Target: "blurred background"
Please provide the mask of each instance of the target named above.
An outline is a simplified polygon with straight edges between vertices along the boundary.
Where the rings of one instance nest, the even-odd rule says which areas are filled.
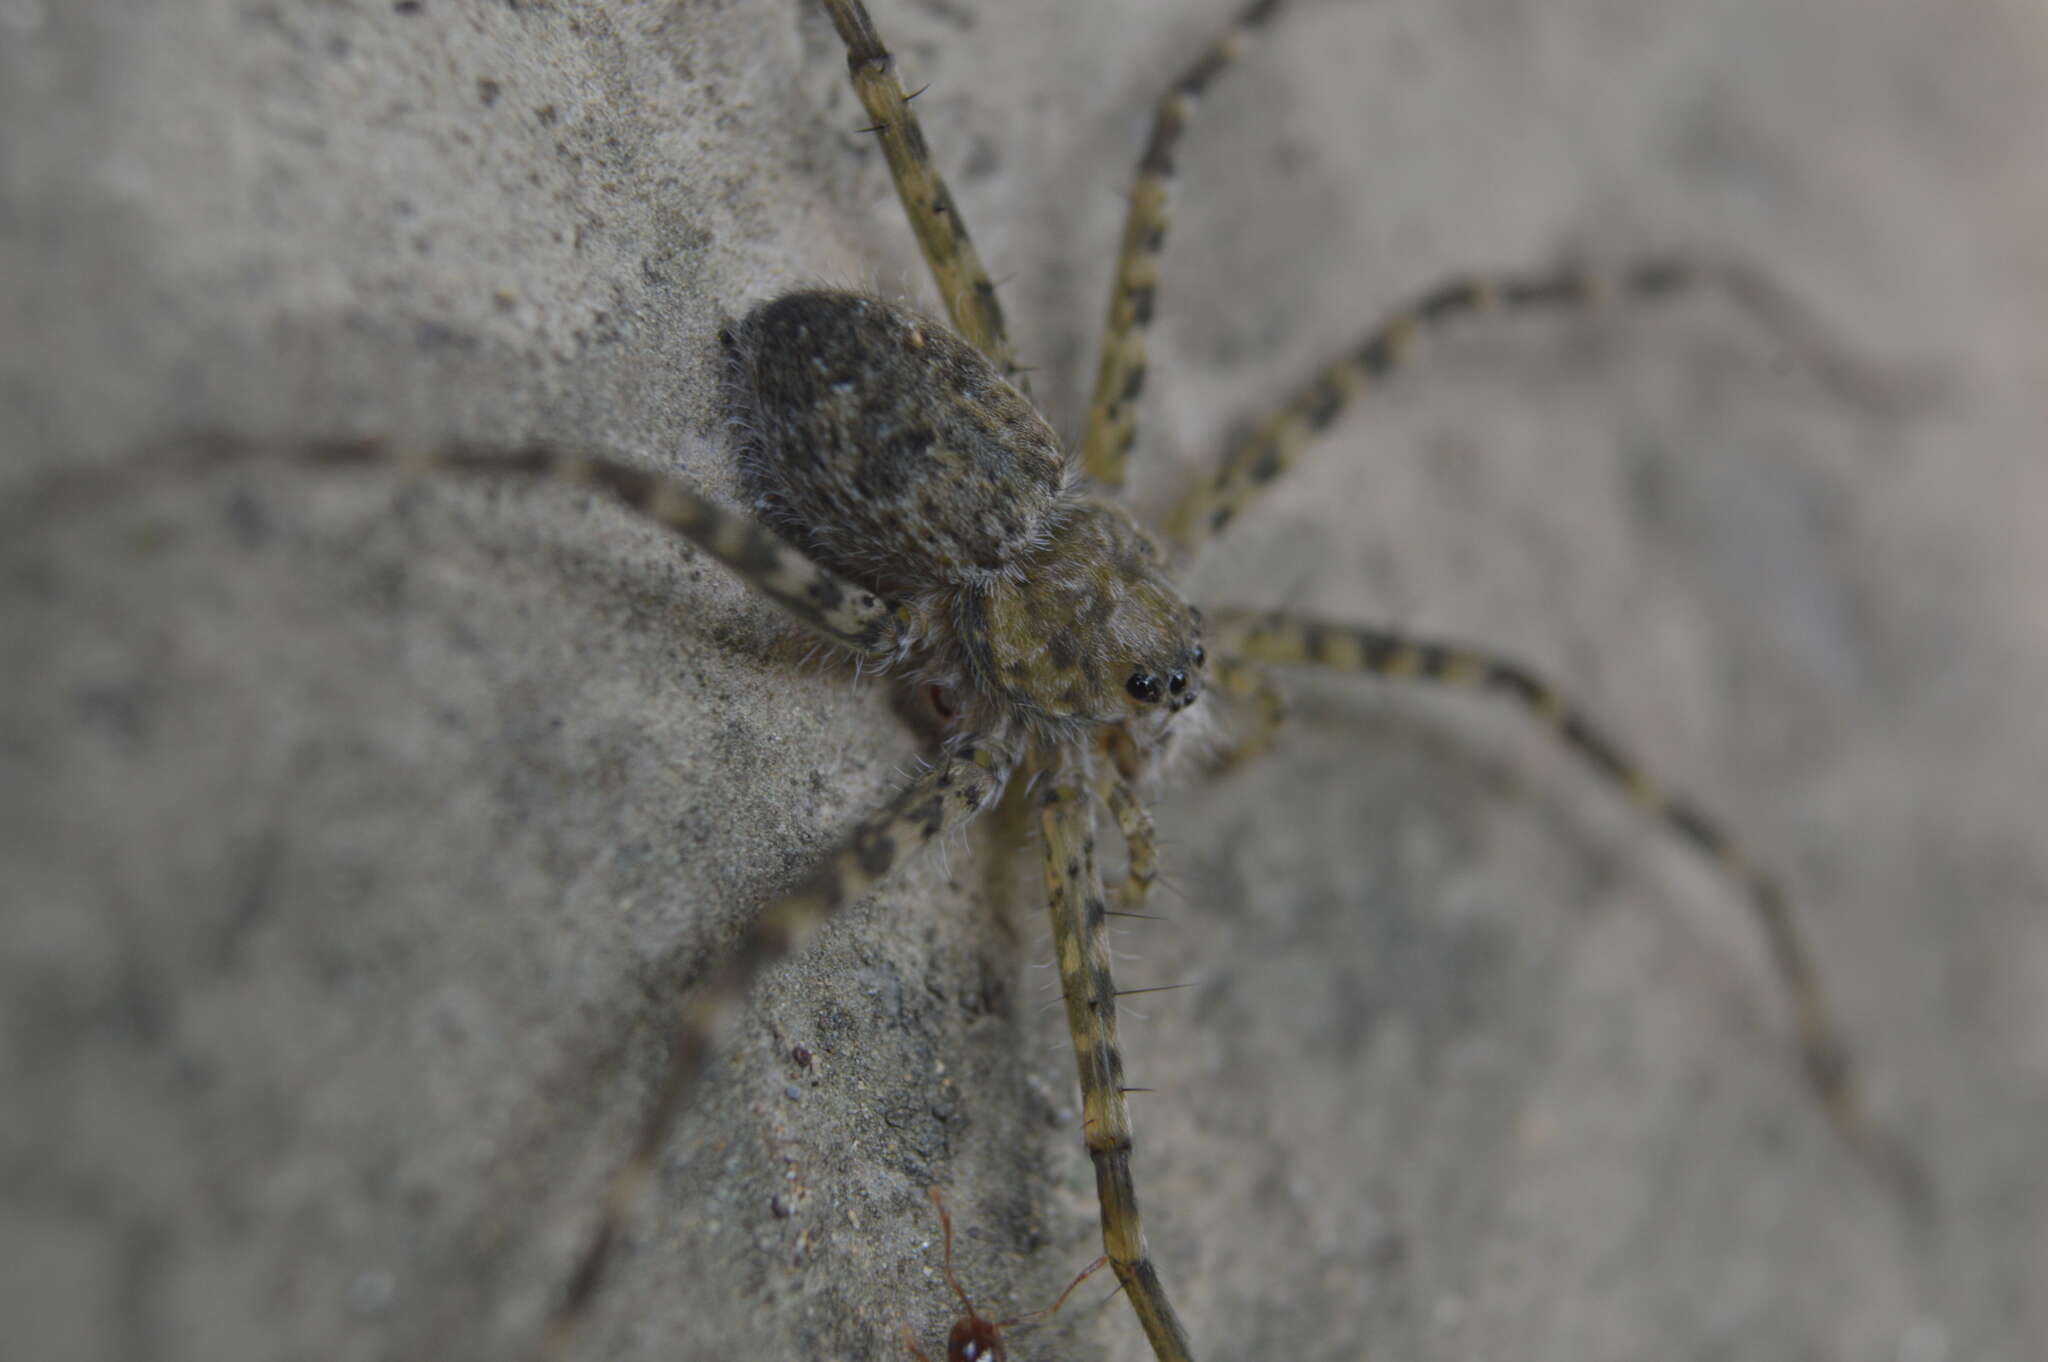
[[[1509,712],[1350,680],[1304,678],[1276,751],[1220,779],[1183,769],[1157,803],[1169,889],[1119,943],[1125,987],[1193,981],[1125,1012],[1152,1251],[1204,1357],[2023,1361],[2048,1337],[2048,976],[2047,540],[2048,11],[2022,0],[1298,0],[1207,99],[1188,141],[1148,381],[1135,495],[1156,510],[1241,421],[1391,306],[1451,271],[1678,252],[1743,262],[1800,298],[1831,339],[1820,352],[1711,295],[1633,314],[1479,323],[1434,345],[1189,571],[1198,601],[1307,609],[1479,641],[1541,665],[1780,872],[1814,938],[1883,1125],[1929,1166],[1932,1207],[1912,1215],[1843,1152],[1800,1082],[1785,1015],[1741,899]],[[587,444],[736,497],[715,383],[720,319],[819,281],[932,297],[822,12],[802,3],[0,2],[0,1298],[12,1356],[41,1359],[484,1357],[522,1348],[565,1273],[665,1048],[661,1019],[733,931],[896,786],[928,734],[885,685],[860,685],[714,565],[586,495],[292,467],[294,441],[339,433]],[[937,1350],[952,1314],[925,1186],[948,1189],[963,1277],[988,1315],[1042,1306],[1100,1250],[1027,818],[1010,805],[867,901],[767,985],[679,1131],[579,1356],[900,1358],[904,1324]],[[1057,427],[1078,433],[1129,175],[1153,100],[1235,5],[881,0],[874,5]],[[1125,1305],[1091,1284],[1019,1354],[1142,1359]],[[259,456],[219,468],[189,458],[193,430],[232,432]]]

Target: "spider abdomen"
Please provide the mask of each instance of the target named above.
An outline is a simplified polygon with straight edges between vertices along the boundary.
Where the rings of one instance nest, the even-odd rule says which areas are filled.
[[[731,356],[727,399],[743,433],[741,465],[748,486],[775,530],[845,576],[886,594],[941,590],[1016,574],[1022,560],[1043,543],[1070,499],[1065,461],[1056,436],[1034,407],[977,352],[940,325],[909,309],[863,294],[820,290],[786,294],[759,307],[724,333]]]

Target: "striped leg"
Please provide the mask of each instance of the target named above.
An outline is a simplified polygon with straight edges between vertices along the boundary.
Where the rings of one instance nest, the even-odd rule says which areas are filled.
[[[720,1023],[734,1010],[762,970],[792,952],[837,910],[879,882],[912,851],[965,824],[1000,791],[1012,764],[1007,754],[983,747],[955,744],[939,763],[868,821],[795,892],[765,908],[715,975],[692,991],[677,1013],[669,1063],[648,1104],[636,1142],[608,1185],[591,1234],[562,1299],[548,1319],[538,1357],[551,1360],[563,1355],[601,1288],[611,1253],[659,1158],[671,1128],[711,1050]]]
[[[1158,874],[1154,820],[1134,791],[1139,769],[1134,743],[1125,729],[1107,729],[1104,744],[1110,760],[1098,766],[1095,779],[1096,793],[1116,823],[1126,850],[1127,866],[1124,879],[1117,889],[1118,911],[1128,914],[1142,913]]]
[[[314,462],[336,465],[383,464],[410,470],[520,476],[606,490],[635,512],[685,536],[815,632],[872,660],[885,663],[897,660],[915,637],[915,623],[909,611],[830,573],[767,530],[712,503],[682,483],[610,459],[577,455],[543,446],[496,450],[456,446],[405,448],[377,439],[313,444],[306,453]]]
[[[1190,1362],[1189,1342],[1147,1253],[1130,1168],[1132,1129],[1124,1094],[1122,1062],[1117,1042],[1115,998],[1106,930],[1108,912],[1094,859],[1092,803],[1086,789],[1068,772],[1059,772],[1039,797],[1052,932],[1083,1099],[1085,1141],[1096,1170],[1106,1253],[1136,1312],[1159,1362]]]
[[[847,50],[851,80],[879,138],[900,199],[956,330],[1020,389],[1028,392],[1028,385],[1012,351],[995,287],[980,259],[948,188],[934,165],[920,125],[894,69],[893,60],[860,0],[823,0]]]
[[[1280,614],[1209,611],[1211,637],[1240,654],[1266,663],[1313,666],[1476,689],[1513,699],[1550,727],[1568,748],[1743,888],[1768,943],[1774,966],[1791,1000],[1806,1074],[1833,1124],[1850,1145],[1877,1162],[1882,1170],[1907,1179],[1896,1152],[1882,1148],[1866,1119],[1845,1041],[1826,998],[1808,943],[1775,879],[1753,862],[1709,817],[1689,802],[1663,791],[1551,684],[1518,663],[1480,651],[1382,630]]]
[[[1136,437],[1137,402],[1146,377],[1146,332],[1154,316],[1158,282],[1158,263],[1167,232],[1176,148],[1195,104],[1213,79],[1239,55],[1242,34],[1268,22],[1283,0],[1253,0],[1191,67],[1178,77],[1157,105],[1131,193],[1103,341],[1098,376],[1082,448],[1082,470],[1103,488],[1114,489],[1123,485],[1128,457]]]
[[[1709,285],[1722,291],[1778,331],[1805,329],[1787,297],[1752,274],[1730,267],[1648,259],[1608,275],[1569,269],[1546,275],[1455,278],[1427,291],[1379,322],[1350,351],[1327,364],[1262,419],[1234,437],[1212,474],[1189,490],[1167,520],[1168,538],[1190,550],[1220,532],[1296,461],[1305,447],[1334,421],[1350,402],[1405,362],[1417,337],[1465,315],[1494,310],[1589,309],[1613,300],[1652,301]],[[1819,355],[1826,347],[1812,337],[1808,349]]]

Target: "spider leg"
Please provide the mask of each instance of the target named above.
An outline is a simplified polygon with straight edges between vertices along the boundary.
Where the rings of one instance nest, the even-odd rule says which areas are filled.
[[[668,1064],[646,1107],[637,1139],[608,1185],[594,1225],[562,1298],[547,1320],[538,1358],[561,1357],[599,1294],[612,1251],[655,1168],[670,1131],[713,1046],[719,1026],[736,1008],[762,970],[792,952],[837,910],[884,879],[908,853],[965,824],[1000,791],[1013,762],[1007,754],[969,741],[952,745],[939,762],[855,831],[796,891],[766,907],[715,973],[679,1005],[671,1027],[675,1037]]]
[[[1098,767],[1095,776],[1095,792],[1115,821],[1126,850],[1127,868],[1116,895],[1119,912],[1141,914],[1157,876],[1157,852],[1154,821],[1135,791],[1140,766],[1135,744],[1126,729],[1112,728],[1104,731],[1103,746],[1109,760]]]
[[[1239,56],[1243,34],[1266,23],[1280,7],[1283,0],[1253,0],[1169,88],[1156,106],[1150,133],[1135,174],[1113,285],[1096,384],[1082,446],[1082,470],[1107,490],[1121,487],[1137,430],[1137,403],[1146,375],[1146,332],[1154,316],[1161,254],[1170,216],[1175,150],[1194,106],[1213,79]]]
[[[918,119],[895,72],[893,59],[860,0],[823,0],[847,50],[850,78],[880,142],[900,199],[957,332],[992,362],[1012,384],[1028,394],[1028,385],[1012,350],[998,296],[947,186],[934,165]]]
[[[1107,908],[1094,857],[1093,806],[1080,772],[1060,769],[1038,795],[1050,915],[1069,1028],[1075,1048],[1084,1112],[1084,1138],[1096,1171],[1106,1253],[1135,1310],[1159,1362],[1190,1362],[1190,1344],[1148,1254],[1130,1169],[1132,1134],[1116,1032],[1115,994],[1107,938]]]
[[[449,446],[410,448],[376,439],[315,443],[305,451],[309,460],[328,465],[387,465],[412,470],[522,476],[553,482],[602,488],[637,513],[688,538],[809,628],[869,661],[889,663],[900,657],[916,633],[912,612],[831,573],[763,527],[718,506],[679,481],[611,459],[575,454],[542,445],[500,449]]]
[[[876,815],[865,821],[796,891],[764,908],[724,963],[677,1008],[670,1061],[646,1108],[637,1139],[609,1183],[592,1230],[561,1299],[546,1322],[537,1356],[553,1360],[564,1353],[601,1289],[613,1248],[646,1183],[723,1022],[762,970],[791,952],[832,913],[888,875],[907,852],[963,825],[1000,790],[1014,761],[1008,753],[962,738]],[[387,464],[406,468],[492,475],[513,474],[604,489],[635,511],[686,536],[806,625],[864,658],[887,663],[899,657],[916,631],[911,613],[835,576],[768,531],[710,502],[683,484],[613,460],[572,454],[542,446],[497,450],[453,446],[413,449],[375,440],[315,444],[305,452],[316,463],[342,465]]]
[[[1128,913],[1142,912],[1157,876],[1156,840],[1153,819],[1136,794],[1130,782],[1112,769],[1105,769],[1096,776],[1096,792],[1116,822],[1127,852],[1126,873],[1116,892],[1117,910]]]
[[[1550,273],[1454,276],[1386,315],[1345,353],[1330,361],[1259,420],[1233,436],[1213,471],[1188,490],[1166,521],[1168,538],[1190,551],[1216,535],[1294,464],[1308,444],[1330,426],[1353,400],[1407,362],[1417,338],[1466,315],[1492,311],[1589,310],[1614,301],[1651,302],[1706,288],[1722,292],[1776,333],[1795,341],[1805,358],[1827,374],[1840,375],[1847,367],[1814,323],[1785,292],[1758,275],[1734,265],[1647,258],[1608,273],[1567,267]],[[1830,377],[1837,386],[1854,380]]]
[[[1769,947],[1769,953],[1793,1009],[1805,1072],[1833,1126],[1847,1142],[1910,1193],[1915,1179],[1902,1151],[1886,1146],[1870,1127],[1844,1036],[1825,994],[1810,945],[1778,883],[1696,805],[1661,788],[1549,681],[1516,661],[1476,649],[1387,630],[1278,613],[1220,610],[1207,613],[1218,646],[1265,663],[1310,666],[1475,689],[1514,700],[1550,728],[1564,745],[1743,889]]]

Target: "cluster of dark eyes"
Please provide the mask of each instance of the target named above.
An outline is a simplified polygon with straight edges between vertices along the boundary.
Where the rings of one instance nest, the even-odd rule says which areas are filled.
[[[1126,689],[1135,699],[1148,704],[1157,702],[1167,691],[1178,697],[1187,689],[1188,674],[1178,668],[1169,673],[1163,684],[1158,676],[1141,670],[1133,673],[1126,682]],[[1204,648],[1197,643],[1191,654],[1193,664],[1198,669],[1204,665],[1206,657]]]

